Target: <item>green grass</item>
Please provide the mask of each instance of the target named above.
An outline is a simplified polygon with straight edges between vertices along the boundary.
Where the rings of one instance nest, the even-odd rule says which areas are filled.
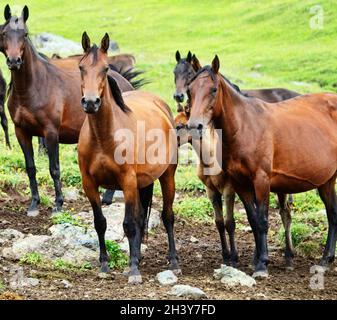
[[[87,227],[77,216],[76,218],[69,212],[60,212],[52,217],[52,220],[53,224],[70,224],[76,226],[83,227]]]
[[[34,266],[36,266],[40,265],[44,263],[44,260],[43,255],[37,252],[30,252],[32,253],[27,253],[23,256],[20,259],[20,264],[26,264]]]
[[[192,218],[202,220],[207,219],[207,220],[211,218],[213,214],[213,208],[208,198],[204,197],[190,197],[188,196],[183,199],[176,202],[174,208],[175,212],[180,215],[187,218]]]
[[[106,244],[106,248],[109,255],[109,267],[114,270],[123,270],[128,264],[128,256],[123,252],[118,244],[114,241],[110,240],[106,240],[105,242]]]

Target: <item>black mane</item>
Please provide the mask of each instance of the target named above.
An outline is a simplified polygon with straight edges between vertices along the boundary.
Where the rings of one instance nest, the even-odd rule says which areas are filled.
[[[117,83],[114,78],[108,75],[107,74],[107,78],[111,92],[116,103],[120,108],[123,112],[131,112],[131,110],[125,103],[123,99],[121,91]]]
[[[216,81],[216,76],[213,71],[211,66],[207,65],[209,66],[205,66],[198,71],[193,77],[190,82],[190,83],[194,81],[200,74],[206,71],[208,72],[214,82]],[[221,73],[221,77],[237,92],[242,95],[246,97],[248,97],[249,96],[242,92],[238,85],[237,85],[233,83],[227,78],[223,75]]]

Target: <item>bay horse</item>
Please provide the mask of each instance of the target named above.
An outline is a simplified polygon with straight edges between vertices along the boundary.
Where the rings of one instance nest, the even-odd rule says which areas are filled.
[[[269,194],[272,192],[285,194],[305,192],[316,188],[326,208],[329,226],[325,249],[320,264],[326,266],[334,262],[337,236],[337,200],[335,190],[337,163],[337,95],[327,93],[304,95],[278,103],[270,104],[259,99],[245,96],[230,85],[219,73],[220,61],[216,55],[211,65],[201,69],[192,80],[187,92],[191,105],[191,112],[188,127],[195,138],[203,136],[204,128],[209,126],[222,130],[222,169],[228,173],[231,184],[243,203],[254,235],[256,247],[254,277],[268,277],[267,265],[269,261],[267,240],[268,226]]]
[[[26,23],[29,16],[28,6],[23,7],[21,17],[11,16],[10,6],[6,5],[4,13],[6,22],[2,30],[2,38],[3,52],[7,59],[7,64],[11,72],[11,88],[8,103],[8,108],[15,127],[15,133],[25,157],[26,168],[29,179],[32,198],[31,203],[28,209],[28,215],[38,215],[38,207],[40,200],[36,178],[36,171],[32,141],[32,136],[44,137],[47,147],[50,173],[53,179],[56,197],[54,211],[60,211],[63,204],[63,197],[61,189],[59,159],[59,143],[74,144],[78,142],[79,133],[86,115],[78,105],[81,98],[80,84],[81,80],[80,73],[77,68],[62,68],[56,66],[37,53],[29,38]],[[126,91],[134,90],[132,85],[123,77],[115,71],[109,70],[109,74],[116,80],[121,90]]]
[[[175,83],[176,89],[174,94],[174,98],[178,105],[177,112],[185,111],[181,104],[184,102],[187,90],[188,85],[192,79],[195,75],[202,67],[197,57],[189,51],[186,58],[181,58],[181,54],[178,50],[176,53],[176,61],[177,63],[174,70]],[[293,98],[300,95],[299,93],[286,89],[282,88],[272,88],[268,89],[241,90],[244,95],[255,97],[270,103],[278,102],[289,99]]]
[[[206,191],[210,201],[212,203],[215,215],[216,224],[221,240],[224,263],[229,264],[236,265],[238,256],[235,244],[235,229],[234,210],[235,194],[234,190],[230,185],[229,179],[224,171],[217,175],[210,176],[203,173],[205,164],[201,160],[196,174],[206,187]],[[187,126],[190,112],[188,103],[183,108],[181,104],[183,102],[191,80],[202,67],[196,56],[189,51],[186,58],[181,58],[180,52],[176,51],[176,58],[177,64],[174,70],[174,77],[176,89],[174,94],[174,98],[178,104],[178,114],[175,119],[176,127],[179,141],[183,144],[188,142],[192,144],[192,140],[188,133]],[[278,194],[279,206],[279,211],[285,230],[285,235],[286,243],[285,254],[286,268],[290,270],[293,268],[293,259],[294,255],[291,234],[291,210],[293,199],[291,194],[287,200],[287,195]],[[231,86],[245,95],[255,97],[271,103],[280,102],[300,95],[299,93],[285,89],[264,89],[240,91],[239,87],[226,79]],[[224,198],[226,207],[226,222],[224,222],[223,215],[223,211],[222,194]],[[227,231],[230,241],[230,252],[226,243],[225,230]],[[196,150],[199,155],[200,153]]]
[[[106,228],[106,220],[102,212],[99,194],[99,187],[123,191],[125,202],[125,217],[123,225],[125,233],[128,237],[130,250],[130,266],[129,283],[135,284],[143,282],[139,271],[140,251],[141,241],[144,234],[146,216],[152,196],[154,180],[159,179],[161,185],[163,197],[163,208],[162,217],[168,235],[170,268],[174,270],[179,269],[174,240],[173,230],[174,216],[172,207],[175,195],[175,178],[176,162],[173,164],[169,155],[172,149],[175,154],[177,150],[173,119],[169,106],[153,94],[135,91],[122,94],[115,80],[107,75],[108,66],[107,57],[107,51],[109,47],[109,37],[106,33],[101,42],[100,49],[95,45],[91,46],[89,36],[84,32],[82,38],[82,43],[85,54],[79,64],[82,81],[82,94],[81,105],[87,115],[80,134],[78,148],[78,158],[84,189],[93,209],[95,226],[98,236],[100,247],[101,272],[108,272],[108,256],[106,250],[104,236]],[[149,161],[148,157],[142,161],[137,157],[143,150],[150,150],[151,142],[146,138],[152,130],[159,131],[164,135],[161,145],[161,149],[164,153],[155,162]],[[125,132],[132,138],[123,146],[124,140],[119,140],[118,136]],[[131,158],[127,157],[125,161],[120,161],[117,154],[129,152]],[[145,132],[139,133],[137,128],[140,123],[144,123]],[[172,133],[173,139],[169,139]]]
[[[1,124],[4,131],[5,136],[6,146],[11,149],[11,147],[8,130],[8,122],[5,110],[6,91],[7,89],[6,82],[2,74],[1,69],[0,71],[0,112]],[[1,26],[0,28],[0,33],[1,31]]]
[[[209,168],[209,163],[205,163],[202,156],[203,152],[201,148],[206,146],[193,140],[187,125],[189,117],[185,112],[180,112],[175,118],[175,122],[178,139],[178,146],[180,147],[187,143],[191,144],[199,157],[199,161],[197,169],[197,176],[202,181],[205,186],[207,195],[212,205],[214,211],[215,223],[220,237],[223,261],[227,265],[237,266],[238,258],[238,254],[235,241],[235,235],[236,223],[234,217],[235,191],[231,185],[229,177],[225,170],[220,169],[218,174],[211,175],[205,173],[205,168]],[[286,270],[293,270],[293,262],[294,254],[291,233],[291,217],[292,199],[287,200],[287,195],[278,193],[279,211],[285,231],[285,254]],[[206,144],[208,154],[216,152],[215,148],[216,142]],[[226,210],[226,219],[224,222],[223,213],[223,201],[222,197],[224,198]],[[213,131],[206,139],[217,139]],[[228,247],[225,232],[228,232],[230,248]]]

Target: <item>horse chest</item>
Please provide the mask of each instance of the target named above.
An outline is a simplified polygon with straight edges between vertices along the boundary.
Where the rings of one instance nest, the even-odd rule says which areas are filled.
[[[34,114],[30,112],[27,108],[23,107],[18,107],[15,111],[13,116],[12,117],[14,124],[24,129],[29,129],[33,127],[37,127],[39,124],[39,122]]]

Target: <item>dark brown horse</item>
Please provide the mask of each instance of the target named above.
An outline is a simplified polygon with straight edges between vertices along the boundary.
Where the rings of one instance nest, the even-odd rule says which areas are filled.
[[[191,103],[191,113],[188,126],[194,136],[203,136],[204,128],[211,126],[222,131],[222,169],[227,172],[232,186],[244,204],[254,235],[256,244],[255,267],[255,276],[267,277],[268,253],[267,241],[269,198],[270,192],[287,194],[304,192],[316,188],[326,208],[329,225],[328,237],[321,264],[325,266],[334,262],[337,236],[337,200],[335,190],[337,163],[337,94],[315,94],[300,96],[280,103],[270,104],[255,98],[247,97],[231,86],[219,73],[219,60],[216,55],[210,67],[202,68],[192,80],[187,93]]]
[[[6,86],[6,82],[2,74],[1,69],[0,71],[0,112],[1,124],[5,134],[5,138],[6,144],[10,149],[11,147],[9,138],[8,127],[8,122],[7,117],[5,112],[5,108],[6,92],[7,91]],[[0,27],[0,33],[1,31],[1,25]]]
[[[85,54],[79,65],[82,78],[82,97],[81,102],[83,110],[88,114],[81,130],[78,147],[78,156],[84,190],[93,208],[95,226],[99,239],[101,268],[103,272],[108,272],[108,258],[106,250],[104,236],[106,228],[106,220],[102,213],[99,192],[99,187],[123,190],[125,202],[125,209],[124,230],[129,240],[130,252],[130,267],[129,282],[134,284],[143,282],[139,271],[139,263],[141,255],[140,246],[146,223],[146,218],[152,196],[154,180],[160,179],[164,201],[162,217],[168,234],[170,266],[174,271],[179,269],[174,241],[173,228],[174,217],[172,207],[175,194],[175,187],[174,176],[177,164],[172,164],[170,153],[173,149],[176,154],[176,136],[169,140],[174,128],[172,115],[168,105],[160,99],[152,94],[135,91],[126,93],[122,95],[115,80],[107,75],[108,66],[107,53],[109,46],[109,38],[107,34],[102,38],[100,49],[95,44],[91,47],[89,37],[84,32],[82,42]],[[155,130],[164,135],[160,147],[163,152],[157,151],[161,155],[158,160],[151,162],[147,155],[144,159],[141,155],[145,149],[147,153],[152,144],[146,137]],[[139,133],[138,125],[144,123],[144,132]],[[126,152],[125,161],[121,161],[120,156]]]
[[[196,56],[189,51],[186,58],[181,58],[180,52],[178,50],[176,53],[176,60],[177,64],[174,70],[176,90],[174,94],[174,98],[178,104],[178,112],[185,111],[181,104],[184,102],[188,85],[192,79],[195,75],[202,67],[199,61]],[[299,93],[286,89],[280,88],[273,88],[269,89],[242,90],[242,94],[249,96],[261,99],[267,102],[273,103],[293,98],[300,95]]]
[[[69,66],[64,68],[58,67],[38,54],[29,39],[26,24],[29,14],[27,5],[23,9],[21,17],[12,17],[8,4],[5,9],[5,16],[6,22],[2,30],[3,51],[7,59],[7,64],[11,72],[11,80],[12,84],[8,104],[9,111],[15,126],[16,135],[25,157],[26,167],[30,182],[32,200],[28,210],[29,215],[37,214],[40,201],[36,178],[36,171],[32,141],[33,136],[44,137],[47,145],[50,168],[50,173],[53,178],[56,196],[54,210],[60,210],[63,203],[63,196],[61,190],[59,160],[59,143],[73,144],[78,142],[79,133],[85,118],[85,114],[79,106],[79,101],[81,97],[80,85],[81,81],[80,72],[76,69]],[[126,79],[116,72],[109,70],[109,74],[116,80],[122,91],[134,90],[132,86]]]

